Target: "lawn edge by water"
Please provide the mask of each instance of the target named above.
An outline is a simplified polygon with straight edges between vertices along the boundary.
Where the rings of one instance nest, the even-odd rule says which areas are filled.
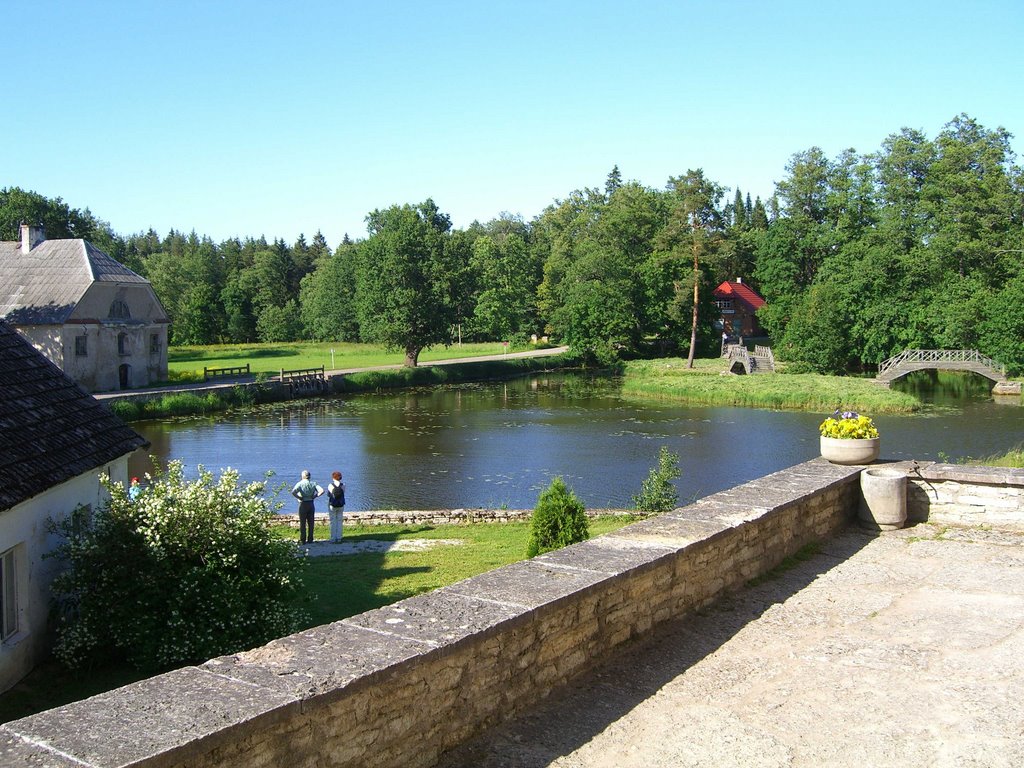
[[[507,379],[539,372],[580,368],[582,359],[570,352],[556,355],[473,361],[443,365],[422,365],[415,368],[401,368],[348,373],[334,384],[335,394],[354,394],[424,386]],[[174,416],[202,415],[255,404],[288,399],[284,394],[273,395],[271,389],[255,383],[202,393],[186,391],[167,393],[149,400],[134,399],[114,400],[109,404],[114,413],[124,421],[131,422]]]
[[[752,375],[732,375],[727,372],[727,361],[720,359],[697,360],[695,368],[689,370],[682,358],[630,361],[624,364],[622,393],[624,397],[668,400],[703,406],[719,406],[818,411],[830,413],[838,408],[862,411],[870,414],[889,413],[911,413],[921,408],[921,402],[914,396],[882,387],[865,378],[803,374],[772,373]]]

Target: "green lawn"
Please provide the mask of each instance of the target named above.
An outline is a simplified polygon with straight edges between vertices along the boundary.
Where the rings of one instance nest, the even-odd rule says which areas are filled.
[[[404,354],[400,352],[389,352],[377,345],[334,342],[327,343],[297,342],[287,343],[171,347],[168,351],[168,364],[172,379],[183,379],[196,372],[201,375],[204,367],[231,367],[249,364],[252,372],[275,373],[282,369],[289,370],[324,367],[329,370],[403,364]],[[421,363],[458,358],[500,354],[507,350],[500,341],[436,347],[423,351],[419,359]]]
[[[379,607],[444,586],[525,558],[530,524],[518,523],[435,526],[384,526],[364,527],[346,526],[344,538],[347,542],[365,539],[457,539],[464,543],[457,545],[442,544],[420,552],[368,553],[310,558],[305,578],[306,585],[317,598],[306,607],[312,616],[308,626],[315,626]],[[630,518],[609,516],[591,519],[591,535],[596,536],[618,528],[630,522]],[[319,538],[328,538],[328,527],[318,527],[314,535]]]
[[[428,538],[457,539],[464,543],[457,545],[442,545],[420,552],[370,553],[309,558],[304,580],[310,601],[303,606],[311,617],[305,626],[315,626],[334,621],[401,600],[525,558],[529,529],[529,523],[481,523],[443,526],[345,526],[345,540],[383,539],[387,540]],[[94,695],[150,676],[125,665],[111,666],[71,672],[53,660],[42,664],[25,679],[0,696],[0,723]],[[596,536],[616,529],[630,522],[632,518],[607,516],[591,519],[591,535]],[[328,526],[317,526],[316,538],[324,539],[330,536]],[[297,539],[297,530],[281,528],[282,535]]]
[[[920,407],[920,401],[911,395],[882,387],[865,378],[811,374],[774,373],[751,375],[726,375],[728,362],[719,358],[696,360],[694,369],[686,369],[686,361],[678,358],[632,361],[625,364],[622,394],[640,397],[671,399],[699,405],[799,409],[830,412],[839,407],[866,412],[870,414],[912,412]]]

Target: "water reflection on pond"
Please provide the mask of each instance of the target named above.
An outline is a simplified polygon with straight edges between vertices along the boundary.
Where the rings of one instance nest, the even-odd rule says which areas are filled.
[[[244,479],[256,479],[273,470],[275,483],[292,485],[304,467],[324,486],[334,468],[342,470],[348,487],[348,510],[483,507],[529,508],[553,476],[562,475],[588,507],[628,507],[664,444],[680,455],[682,477],[676,482],[682,499],[701,497],[818,455],[817,426],[825,414],[730,408],[701,408],[622,399],[616,381],[573,374],[554,374],[501,382],[281,404],[225,415],[134,425],[152,444],[150,451],[162,461],[180,457],[192,471],[199,463],[214,471],[229,466],[239,469]],[[875,419],[883,433],[882,458],[956,459],[1002,452],[1024,440],[1024,411],[1017,397],[998,403],[987,396],[989,386],[979,377],[953,376],[951,386],[960,392],[939,391],[941,406],[918,416],[881,416]],[[136,459],[131,470],[141,475],[149,462]],[[925,387],[920,377],[905,386]]]

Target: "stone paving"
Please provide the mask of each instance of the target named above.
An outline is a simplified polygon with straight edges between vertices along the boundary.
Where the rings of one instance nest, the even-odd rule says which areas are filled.
[[[851,529],[826,544],[812,557],[725,600],[703,614],[672,623],[521,718],[492,730],[445,757],[444,768],[529,768],[548,766],[580,768],[663,768],[756,766],[853,766],[1018,767],[1024,765],[1024,533],[920,525],[878,536]]]

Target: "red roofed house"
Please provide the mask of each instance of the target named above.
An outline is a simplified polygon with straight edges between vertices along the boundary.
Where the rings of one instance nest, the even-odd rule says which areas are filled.
[[[730,336],[745,337],[753,337],[765,335],[758,322],[756,311],[767,302],[751,288],[742,282],[742,278],[738,278],[734,281],[724,281],[713,292],[715,303],[721,313],[724,332]]]

